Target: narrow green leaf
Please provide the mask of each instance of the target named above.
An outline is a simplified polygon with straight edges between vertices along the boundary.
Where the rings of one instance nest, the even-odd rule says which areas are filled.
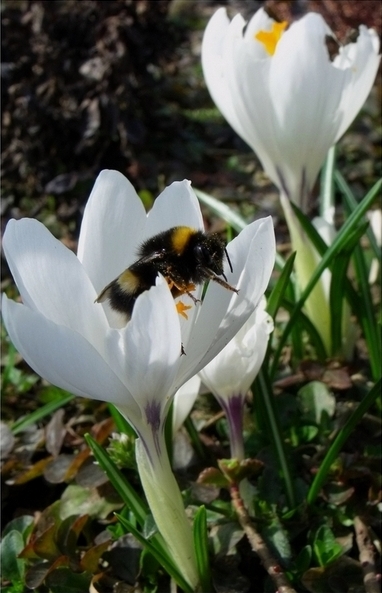
[[[194,518],[193,529],[194,545],[196,554],[196,558],[201,586],[203,593],[208,593],[212,591],[211,578],[211,574],[208,547],[207,516],[205,506],[201,505],[199,508]]]
[[[314,503],[326,479],[332,465],[337,458],[344,444],[356,426],[364,415],[380,394],[382,381],[380,379],[369,392],[360,403],[356,410],[352,413],[342,429],[341,428],[326,454],[315,477],[308,493],[307,500],[310,505]]]
[[[306,300],[325,269],[331,265],[334,258],[338,252],[346,242],[350,232],[354,230],[376,197],[375,185],[367,194],[364,199],[352,213],[339,231],[331,246],[327,248],[315,270],[312,275],[311,279],[302,294],[294,309],[279,341],[270,373],[271,378],[274,377],[277,367],[277,362],[279,359],[283,348],[289,335],[293,328],[299,313],[303,307]],[[306,218],[296,206],[292,204],[293,209],[302,224]],[[315,235],[321,245],[320,253],[324,246],[326,246],[325,242],[321,239],[316,230]],[[310,221],[306,228],[312,227]],[[313,230],[311,235],[313,238]]]
[[[242,230],[247,226],[247,222],[239,215],[223,202],[206,193],[194,188],[194,192],[197,196],[199,200],[230,225],[238,232]]]
[[[320,216],[329,222],[333,222],[330,219],[332,218],[331,213],[334,212],[334,171],[336,159],[336,147],[335,145],[330,148],[324,165],[321,172],[320,185]]]
[[[362,303],[362,314],[360,321],[362,320],[362,327],[368,347],[371,368],[374,380],[377,380],[380,375],[381,348],[380,333],[378,325],[375,318],[373,303],[369,281],[369,274],[365,259],[363,250],[359,244],[355,246],[353,254],[353,261],[358,284],[358,290],[360,294]],[[347,188],[347,192],[345,198],[345,209],[349,215],[355,199],[350,199],[351,193],[350,188]],[[365,223],[364,229],[365,231],[369,223]]]
[[[147,515],[149,511],[147,506],[141,499],[125,478],[122,473],[109,457],[104,449],[87,433],[85,437],[87,443],[92,450],[94,457],[105,472],[114,487],[121,497],[123,501],[131,510],[139,524],[143,526]]]
[[[296,255],[296,253],[292,253],[287,260],[281,273],[268,298],[266,307],[267,311],[272,318],[275,318],[278,311],[280,307],[287,289],[288,285],[290,281],[290,277],[293,272],[293,267]]]
[[[299,324],[309,335],[311,344],[315,348],[316,354],[319,360],[324,361],[326,358],[326,350],[323,343],[322,339],[319,333],[316,328],[308,317],[300,310],[297,320],[298,319]],[[291,315],[293,311],[296,304],[284,298],[282,305]],[[300,342],[301,340],[301,332],[300,334]]]
[[[191,417],[189,415],[184,422],[184,426],[190,438],[192,446],[198,455],[201,460],[208,461],[209,457],[208,453],[201,440],[198,432]]]
[[[216,214],[228,223],[238,233],[244,229],[248,224],[243,218],[224,203],[210,195],[200,190],[194,188],[194,191],[200,201]],[[276,253],[276,267],[283,269],[285,263],[280,254]]]
[[[124,527],[140,542],[143,547],[151,553],[158,562],[175,581],[186,593],[194,593],[193,589],[184,579],[172,562],[167,554],[163,554],[161,550],[159,550],[157,546],[154,546],[152,542],[145,539],[139,531],[126,518],[119,514],[115,514]]]
[[[342,346],[342,332],[343,312],[344,298],[343,300],[345,279],[347,275],[350,257],[350,253],[342,253],[337,255],[332,267],[332,273],[330,287],[329,302],[331,314],[331,346],[332,350],[331,355],[335,356],[340,354]]]
[[[337,169],[334,174],[334,178],[337,186],[343,196],[348,207],[349,211],[353,211],[357,207],[358,203],[353,193],[343,177]],[[366,231],[367,236],[374,255],[380,263],[382,258],[381,254],[381,250],[377,242],[374,234],[370,226]],[[378,195],[380,191],[380,180],[373,187],[370,191]]]
[[[265,419],[271,442],[275,451],[284,482],[286,494],[290,508],[293,509],[296,505],[296,498],[294,490],[294,484],[288,458],[285,449],[282,434],[281,424],[279,419],[269,378],[267,374],[264,365],[255,380],[254,385],[254,392],[266,415]]]
[[[64,406],[76,397],[72,394],[67,393],[67,394],[53,401],[49,402],[28,415],[18,420],[12,425],[11,429],[13,434],[17,434],[23,431],[26,427],[30,425],[38,422],[58,409]]]
[[[124,417],[119,411],[113,404],[109,403],[108,406],[111,415],[115,423],[117,429],[121,434],[125,434],[133,438],[137,437],[136,433],[132,427]]]

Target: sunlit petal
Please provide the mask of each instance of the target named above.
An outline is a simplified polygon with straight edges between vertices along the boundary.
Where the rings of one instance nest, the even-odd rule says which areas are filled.
[[[80,333],[102,353],[103,341],[100,337],[107,327],[107,322],[102,310],[94,306],[95,291],[81,264],[74,254],[59,241],[52,236],[45,226],[33,219],[23,219],[18,221],[12,220],[8,223],[4,234],[3,247],[11,271],[25,305],[39,312],[55,323],[66,326]]]
[[[78,245],[78,256],[98,293],[111,281],[136,260],[136,251],[140,244],[142,235],[146,222],[146,214],[142,203],[130,182],[119,171],[105,170],[100,173],[97,179],[85,208]]]
[[[67,327],[58,325],[47,319],[43,315],[9,299],[4,294],[2,303],[3,307],[3,318],[12,342],[30,366],[41,376],[55,385],[80,396],[119,403],[129,404],[135,407],[135,403],[126,388],[95,348],[78,333]]]

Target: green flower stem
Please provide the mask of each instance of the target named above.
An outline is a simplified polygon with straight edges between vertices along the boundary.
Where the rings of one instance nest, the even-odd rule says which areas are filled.
[[[159,431],[152,440],[154,442],[149,442],[146,434],[144,443],[141,438],[136,440],[136,460],[141,481],[151,511],[159,531],[167,544],[170,553],[179,571],[192,588],[196,590],[199,580],[191,527],[186,515],[180,491],[172,471],[167,454],[163,432]]]
[[[339,432],[334,440],[321,464],[319,470],[314,479],[307,496],[307,501],[310,505],[314,503],[323,485],[326,480],[331,467],[335,461],[344,444],[356,426],[372,404],[376,401],[381,389],[381,378],[363,399],[355,411],[351,415],[344,426]]]

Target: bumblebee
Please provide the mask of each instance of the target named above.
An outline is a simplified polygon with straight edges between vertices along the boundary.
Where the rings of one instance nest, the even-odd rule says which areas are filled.
[[[155,285],[158,273],[162,274],[168,283],[174,298],[186,293],[195,302],[199,302],[190,291],[195,290],[195,285],[211,280],[216,282],[225,288],[237,293],[239,291],[229,284],[223,270],[223,261],[225,255],[232,273],[232,266],[225,246],[217,234],[208,235],[199,230],[185,226],[176,226],[147,239],[139,248],[137,261],[124,271],[104,288],[98,296],[95,302],[100,303],[108,300],[112,309],[124,314],[129,321],[137,298],[141,294]],[[183,305],[183,309],[178,309],[179,313],[187,318],[184,312],[187,307]]]

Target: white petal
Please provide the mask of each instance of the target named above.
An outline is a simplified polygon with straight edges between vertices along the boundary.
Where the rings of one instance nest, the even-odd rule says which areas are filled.
[[[280,161],[280,152],[277,146],[274,110],[269,94],[269,72],[271,65],[271,59],[258,60],[247,43],[243,43],[234,28],[235,19],[233,19],[226,38],[225,68],[227,84],[235,111],[235,119],[231,121],[226,114],[228,121],[241,137],[249,144],[259,157],[268,176],[278,185],[280,184],[277,171],[277,165]],[[258,44],[254,39],[252,49]]]
[[[53,384],[76,395],[131,406],[135,409],[135,404],[125,387],[98,352],[81,335],[66,327],[55,324],[39,313],[31,310],[23,305],[10,300],[4,294],[3,299],[3,317],[6,328],[13,343],[29,365],[41,376]]]
[[[175,433],[181,426],[189,414],[193,406],[199,391],[201,381],[199,376],[195,375],[180,388],[176,393],[174,398],[173,415],[173,433]]]
[[[199,374],[205,384],[217,398],[228,398],[233,395],[244,394],[248,391],[263,362],[268,343],[269,335],[273,328],[273,321],[264,309],[265,298],[232,340],[227,345]]]
[[[181,336],[178,316],[172,296],[165,279],[159,278],[158,285],[143,293],[137,300],[131,320],[123,330],[115,331],[116,338],[108,343],[110,365],[115,356],[115,363],[126,379],[129,390],[136,399],[141,408],[148,401],[157,400],[163,407],[170,403],[169,397],[173,395],[171,387],[181,359]]]
[[[379,48],[379,40],[378,36],[374,30],[361,26],[360,29],[360,35],[355,43],[350,43],[342,49],[342,54],[334,61],[334,65],[341,67],[344,63],[349,69],[351,78],[343,93],[340,108],[342,112],[342,121],[336,135],[336,141],[340,138],[352,122],[364,103],[373,85],[378,69],[380,61]]]
[[[146,222],[146,214],[142,203],[131,184],[121,173],[111,170],[104,170],[98,176],[86,206],[80,232],[78,251],[78,257],[83,264],[95,288],[98,293],[110,282],[120,274],[136,260],[136,251],[142,239],[142,235]]]
[[[330,30],[320,15],[314,13],[310,13],[297,22],[281,37],[271,63],[269,86],[270,98],[275,110],[277,130],[277,141],[286,164],[280,163],[285,176],[290,178],[298,172],[305,173],[307,189],[311,189],[328,150],[334,142],[340,122],[338,109],[343,89],[349,78],[349,72],[333,68],[325,44],[325,35],[330,34]],[[292,184],[292,179],[285,182],[288,187]],[[294,193],[299,190],[295,186]]]
[[[102,310],[94,304],[96,294],[92,285],[77,257],[59,241],[53,237],[44,225],[33,219],[23,219],[18,221],[12,220],[8,223],[4,236],[4,251],[12,274],[25,304],[32,309],[38,311],[55,323],[66,326],[80,333],[102,353],[103,345],[102,336],[108,324]]]
[[[229,44],[227,39],[228,35],[234,38],[235,42],[242,45],[243,41],[243,30],[245,22],[241,15],[236,15],[230,24],[224,8],[220,8],[213,16],[208,23],[203,37],[201,58],[205,81],[212,98],[216,105],[232,127],[250,145],[250,138],[240,116],[240,110],[237,106],[238,97],[235,93],[235,88],[231,88],[227,70],[233,67]]]
[[[153,207],[148,214],[145,232],[143,239],[151,237],[161,232],[169,229],[175,226],[187,226],[203,230],[204,228],[199,202],[191,187],[190,181],[185,180],[180,182],[174,182],[163,191],[157,198],[154,203]]]
[[[239,330],[254,310],[266,290],[274,264],[275,254],[275,240],[272,219],[268,217],[254,222],[243,230],[227,247],[233,268],[233,274],[228,277],[231,284],[239,289],[239,295],[234,294],[213,282],[209,286],[189,340],[185,345],[186,356],[182,360],[179,386],[193,374],[205,366],[232,338]]]

